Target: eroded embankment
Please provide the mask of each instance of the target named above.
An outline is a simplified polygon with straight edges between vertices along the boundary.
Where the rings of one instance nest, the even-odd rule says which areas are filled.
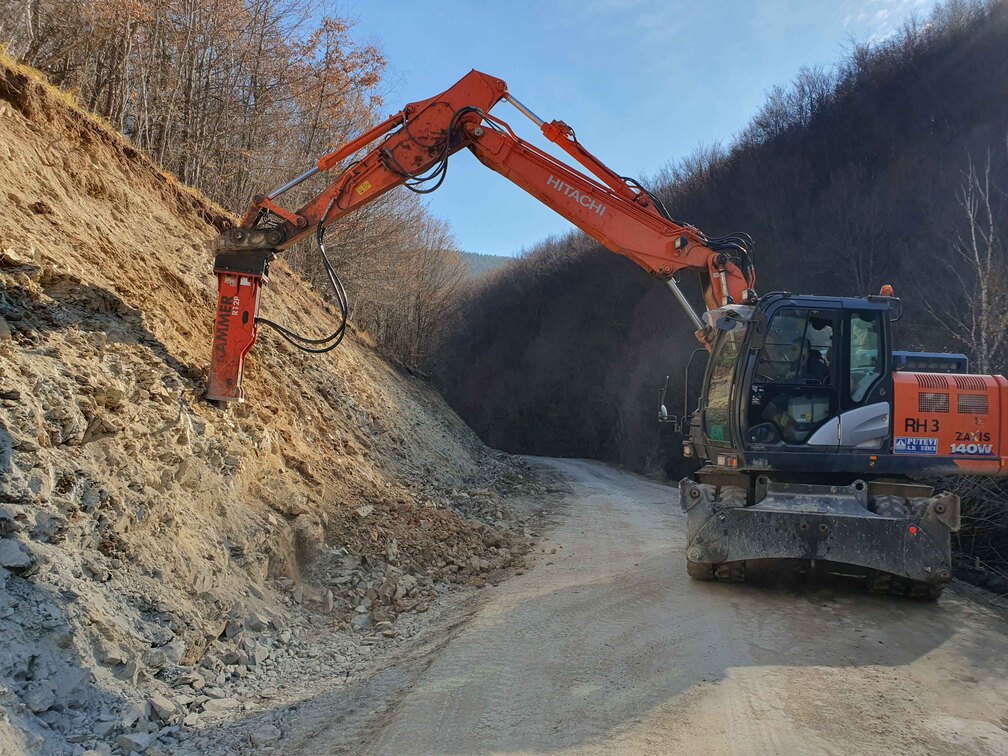
[[[318,671],[284,664],[319,633],[344,632],[348,670],[373,653],[373,647],[452,584],[474,582],[520,558],[527,545],[522,526],[501,504],[500,494],[525,487],[525,468],[485,448],[432,390],[389,365],[354,334],[332,355],[308,358],[266,333],[251,358],[245,382],[250,401],[223,413],[202,402],[215,285],[205,244],[228,219],[205,199],[173,182],[124,140],[9,60],[0,68],[0,483],[0,752],[36,747],[71,750],[71,746],[143,750],[160,733],[162,748],[172,748],[205,718],[249,705],[244,693],[275,688],[278,675]],[[277,263],[266,296],[266,315],[310,332],[331,316],[307,284]]]

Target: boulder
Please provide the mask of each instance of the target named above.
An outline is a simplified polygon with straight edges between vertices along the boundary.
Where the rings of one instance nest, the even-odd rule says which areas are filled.
[[[178,712],[176,705],[171,701],[162,695],[156,693],[150,697],[149,702],[152,712],[163,722],[168,722],[173,719]]]
[[[160,648],[153,648],[143,653],[143,662],[149,667],[156,670],[163,669],[168,662],[167,656],[164,650]]]
[[[225,627],[224,634],[226,638],[234,638],[242,632],[243,626],[241,619],[237,618],[231,618],[227,620]]]
[[[262,615],[256,612],[251,612],[245,620],[245,626],[249,629],[255,632],[261,632],[266,630],[269,624],[269,620]]]
[[[372,621],[368,614],[355,614],[349,623],[354,630],[361,632],[371,629],[372,625]]]
[[[28,483],[28,487],[35,501],[40,502],[47,502],[51,496],[53,484],[51,471],[35,468],[29,473]]]
[[[187,644],[183,638],[177,636],[160,648],[167,660],[174,664],[180,664],[187,650]]]
[[[116,741],[117,745],[126,753],[136,752],[141,753],[149,747],[153,739],[151,735],[146,733],[137,732],[120,735]]]
[[[10,506],[0,505],[0,538],[5,537],[17,532],[21,529],[16,520],[16,511]]]
[[[54,686],[47,680],[38,680],[30,683],[24,695],[23,699],[26,706],[34,713],[39,714],[49,710],[55,703],[55,697]]]
[[[249,664],[258,666],[264,663],[270,655],[270,651],[268,647],[262,644],[255,644],[249,651],[248,656],[249,660]]]
[[[204,713],[219,713],[232,710],[238,708],[240,704],[238,700],[234,698],[224,697],[226,698],[210,699],[204,703]]]
[[[35,561],[34,557],[26,545],[18,541],[10,539],[2,539],[0,542],[0,567],[4,567],[12,572],[17,573],[24,572],[31,568]]]
[[[125,704],[121,710],[120,721],[121,726],[125,728],[130,727],[139,721],[145,720],[147,716],[147,706],[146,702],[138,701],[130,701]]]
[[[125,664],[128,659],[128,654],[117,644],[107,639],[103,639],[98,642],[95,654],[99,661],[110,666],[115,666]]]
[[[274,744],[280,739],[281,731],[274,725],[266,723],[257,727],[250,733],[250,738],[251,744],[255,747],[260,748]]]

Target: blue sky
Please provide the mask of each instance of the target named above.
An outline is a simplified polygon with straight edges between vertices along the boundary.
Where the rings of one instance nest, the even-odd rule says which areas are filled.
[[[574,127],[581,142],[620,174],[646,177],[704,143],[729,142],[754,114],[773,85],[788,83],[802,65],[831,65],[851,40],[879,39],[893,32],[911,13],[930,14],[935,0],[710,0],[704,3],[673,0],[528,0],[468,2],[437,0],[349,0],[340,10],[357,20],[356,38],[377,44],[387,56],[386,111],[392,114],[408,101],[424,99],[446,89],[473,67],[506,80],[511,93],[547,121],[558,117]],[[510,256],[551,234],[563,233],[573,226],[463,151],[453,157],[444,185],[427,200],[431,211],[449,222],[461,249]],[[533,124],[504,102],[493,111],[539,147],[549,147]]]

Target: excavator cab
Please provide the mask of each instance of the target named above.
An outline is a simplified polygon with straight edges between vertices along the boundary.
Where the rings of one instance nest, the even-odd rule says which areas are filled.
[[[959,524],[959,499],[918,481],[919,476],[975,471],[1002,475],[1008,460],[1002,456],[1003,417],[1008,413],[1008,383],[1002,377],[965,375],[963,355],[934,355],[892,351],[891,322],[900,315],[900,301],[888,295],[853,298],[802,296],[776,292],[761,298],[755,306],[729,306],[706,314],[708,325],[717,329],[699,403],[689,420],[683,456],[699,458],[706,466],[680,484],[681,504],[687,512],[688,572],[699,579],[741,580],[746,563],[766,559],[791,559],[828,565],[836,571],[860,570],[873,589],[934,599],[951,576],[950,535]],[[936,373],[916,373],[907,369],[923,363]]]
[[[730,317],[716,317],[718,330],[704,382],[703,398],[686,448],[708,459],[734,457],[735,466],[749,452],[773,456],[775,467],[808,469],[807,455],[823,455],[847,449],[865,453],[883,448],[890,435],[891,395],[890,303],[882,298],[835,298],[770,295],[753,308],[734,307]]]

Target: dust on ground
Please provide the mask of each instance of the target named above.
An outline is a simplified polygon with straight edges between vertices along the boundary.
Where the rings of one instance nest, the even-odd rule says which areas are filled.
[[[685,521],[676,490],[600,463],[583,460],[542,460],[566,476],[571,487],[523,574],[482,595],[393,666],[351,685],[335,688],[282,712],[286,753],[451,754],[495,753],[648,754],[1008,754],[1008,614],[991,605],[978,589],[955,581],[937,603],[867,595],[856,579],[765,580],[746,585],[690,580],[685,571]]]

